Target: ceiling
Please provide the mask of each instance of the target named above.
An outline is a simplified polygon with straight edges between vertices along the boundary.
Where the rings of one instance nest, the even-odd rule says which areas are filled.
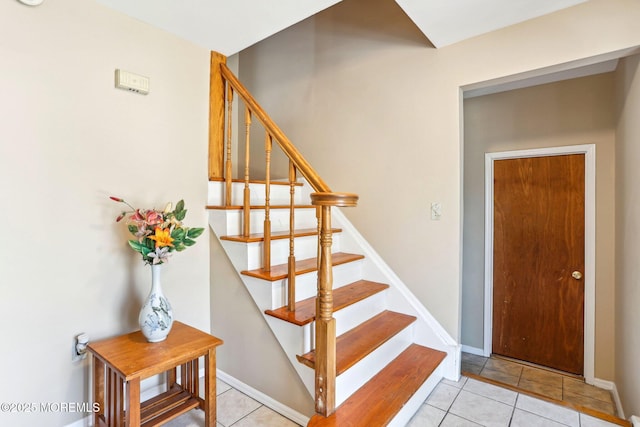
[[[256,43],[341,1],[337,0],[279,0],[275,1],[251,0],[96,0],[100,3],[137,19],[175,34],[205,48],[230,56]],[[437,49],[466,39],[582,3],[588,0],[395,0],[399,5]]]

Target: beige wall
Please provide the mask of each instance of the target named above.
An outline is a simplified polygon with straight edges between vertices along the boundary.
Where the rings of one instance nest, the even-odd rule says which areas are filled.
[[[347,215],[387,262],[455,339],[460,340],[462,220],[462,151],[460,87],[475,83],[551,66],[638,45],[640,38],[636,23],[640,15],[640,3],[626,0],[593,0],[575,7],[437,50],[428,47],[423,37],[394,2],[385,0],[345,0],[339,4],[254,46],[241,53],[241,78],[334,190],[357,192],[361,197],[358,208],[346,210]],[[443,214],[441,221],[429,221],[428,208],[433,201],[442,202]]]
[[[598,379],[614,380],[614,297],[615,293],[614,256],[614,189],[614,144],[614,73],[607,73],[464,100],[464,212],[462,306],[462,344],[478,348],[483,348],[484,298],[484,196],[485,153],[582,144],[596,144],[596,259],[596,307],[595,374]]]
[[[237,379],[304,415],[312,416],[314,412],[314,404],[313,400],[265,321],[263,316],[231,264],[218,240],[211,233],[211,318],[212,328],[224,341],[224,345],[218,349],[218,368]]]
[[[88,360],[75,364],[70,360],[74,335],[85,331],[93,340],[137,329],[137,313],[150,287],[150,271],[126,244],[127,229],[114,221],[121,207],[107,199],[108,195],[119,195],[142,207],[163,207],[166,202],[184,198],[189,211],[185,222],[192,226],[206,226],[207,133],[208,127],[208,51],[87,0],[46,1],[36,9],[13,1],[0,2],[0,221],[3,225],[0,253],[0,335],[3,341],[0,362],[3,369],[0,402],[89,402]],[[209,234],[205,233],[194,247],[171,258],[161,279],[178,319],[209,331]],[[86,416],[78,413],[1,414],[0,426],[64,426]],[[143,96],[114,88],[114,71],[117,67],[151,77],[151,94]]]
[[[640,264],[637,257],[640,252],[640,188],[637,184],[640,180],[640,170],[637,165],[640,158],[640,73],[640,56],[626,58],[618,68],[617,79],[618,117],[616,139],[616,277],[617,281],[616,298],[616,382],[626,415],[640,415],[640,371],[637,364],[640,359],[640,335],[638,327],[640,323],[640,279]]]

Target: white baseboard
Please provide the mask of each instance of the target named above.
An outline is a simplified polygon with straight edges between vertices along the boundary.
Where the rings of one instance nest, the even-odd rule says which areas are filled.
[[[612,396],[617,409],[618,417],[623,419],[625,418],[624,413],[619,395],[615,383],[611,381],[594,378],[591,385],[611,391]]]
[[[633,427],[640,427],[640,417],[633,415],[635,416],[631,416],[630,421],[632,423]]]
[[[217,377],[234,388],[275,411],[287,418],[301,425],[306,426],[309,421],[309,417],[304,415],[281,403],[275,400],[269,396],[261,392],[242,382],[220,370],[217,370]]]
[[[462,352],[471,354],[485,357],[483,348],[478,348],[465,345],[462,345]]]

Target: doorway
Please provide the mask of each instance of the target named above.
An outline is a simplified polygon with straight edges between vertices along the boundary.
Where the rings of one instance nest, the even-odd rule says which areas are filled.
[[[575,146],[493,153],[486,153],[485,158],[485,299],[484,352],[487,357],[493,352],[593,378],[595,315],[595,145],[590,145]],[[583,182],[584,198],[583,210],[584,247],[577,250],[583,252],[584,271],[580,259],[576,265],[559,267],[569,269],[568,277],[564,279],[564,289],[581,289],[576,295],[581,301],[578,305],[572,307],[573,326],[580,322],[580,337],[573,337],[571,345],[579,354],[577,364],[565,364],[562,359],[571,358],[576,359],[563,350],[553,354],[552,348],[564,348],[566,343],[557,347],[544,340],[546,336],[552,337],[555,330],[538,333],[543,324],[552,324],[557,321],[558,313],[567,309],[556,299],[561,297],[557,285],[561,275],[555,267],[543,281],[551,292],[540,296],[535,304],[543,304],[532,311],[526,300],[533,304],[532,295],[538,296],[538,291],[530,286],[540,286],[540,281],[520,276],[516,281],[512,273],[505,274],[504,259],[494,257],[494,246],[498,235],[497,243],[503,248],[504,241],[499,238],[505,232],[500,217],[496,223],[495,219],[501,215],[494,206],[495,190],[496,173],[503,174],[502,167],[510,163],[504,161],[520,159],[520,166],[530,167],[535,159],[551,159],[556,168],[561,167],[568,158],[580,159],[585,174],[580,178]],[[510,292],[518,287],[535,292],[519,300]],[[543,321],[532,321],[533,313],[548,317]],[[526,244],[520,257],[531,257],[533,253],[526,254]],[[544,304],[550,307],[556,303],[557,308],[543,311]],[[555,311],[556,320],[547,318]],[[566,326],[556,325],[551,328],[562,329]],[[544,269],[535,272],[524,275],[540,274]],[[569,332],[564,338],[570,338],[574,332]],[[517,305],[513,311],[509,304]],[[505,289],[505,276],[508,283]],[[563,315],[561,322],[567,320]],[[583,310],[585,315],[578,315]],[[572,260],[566,264],[576,263]]]

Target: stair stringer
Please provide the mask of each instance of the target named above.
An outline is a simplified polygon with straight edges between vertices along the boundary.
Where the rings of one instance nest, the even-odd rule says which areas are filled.
[[[447,356],[440,366],[439,370],[445,378],[456,381],[460,378],[461,345],[457,343],[431,314],[424,305],[411,291],[358,231],[339,208],[332,208],[332,226],[342,228],[341,239],[341,250],[365,255],[363,276],[369,280],[382,282],[389,285],[388,309],[416,316],[418,320],[413,326],[415,330],[416,343],[445,352]],[[313,190],[306,180],[302,179],[303,185],[301,189],[302,200],[309,198]]]

